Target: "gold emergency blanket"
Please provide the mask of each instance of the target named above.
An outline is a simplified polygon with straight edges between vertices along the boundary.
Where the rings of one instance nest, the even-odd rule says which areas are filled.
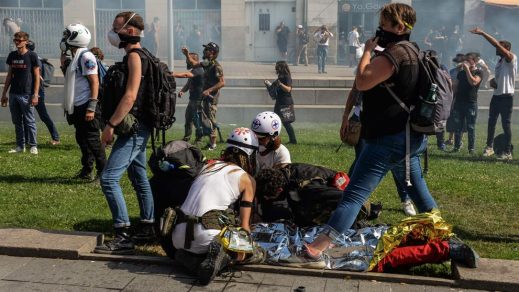
[[[444,240],[450,238],[453,234],[451,225],[445,222],[438,209],[433,209],[431,212],[423,213],[408,217],[403,219],[398,225],[388,228],[379,241],[376,248],[368,270],[375,268],[378,263],[395,248],[407,242],[428,242],[435,239],[439,239]]]

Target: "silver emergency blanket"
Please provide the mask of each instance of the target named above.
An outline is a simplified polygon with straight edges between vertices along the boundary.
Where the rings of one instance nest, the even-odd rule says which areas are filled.
[[[292,257],[301,257],[301,253],[304,243],[311,243],[324,229],[318,226],[301,229],[297,227],[292,227],[283,223],[260,223],[252,226],[252,230],[251,234],[253,241],[267,252],[266,264],[279,265],[289,265]],[[355,271],[367,271],[375,249],[382,235],[388,227],[384,225],[383,226],[369,227],[357,230],[348,230],[347,232],[336,237],[333,242],[333,248],[328,249],[323,255],[324,264],[326,269],[335,269]]]

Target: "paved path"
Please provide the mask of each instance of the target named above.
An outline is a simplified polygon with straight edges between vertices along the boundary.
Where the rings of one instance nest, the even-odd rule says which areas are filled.
[[[40,258],[0,256],[0,291],[7,291],[11,292],[22,291],[137,291],[232,291],[246,292],[261,291],[283,291],[290,292],[299,287],[305,287],[305,292],[320,291],[424,291],[481,291],[479,290],[464,290],[442,286],[413,285],[398,283],[389,283],[374,281],[330,278],[257,272],[239,271],[225,277],[219,277],[209,285],[204,287],[197,285],[195,279],[185,274],[180,267],[140,263],[84,260],[71,260]]]

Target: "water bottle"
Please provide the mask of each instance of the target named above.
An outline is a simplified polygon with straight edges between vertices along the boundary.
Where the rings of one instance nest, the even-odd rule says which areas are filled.
[[[428,93],[424,100],[424,98],[420,96],[421,103],[420,110],[420,116],[428,120],[432,120],[433,111],[437,101],[437,91],[438,87],[436,83],[432,83]]]
[[[165,160],[163,160],[159,162],[159,167],[162,171],[167,172],[168,172],[175,169],[175,165]]]

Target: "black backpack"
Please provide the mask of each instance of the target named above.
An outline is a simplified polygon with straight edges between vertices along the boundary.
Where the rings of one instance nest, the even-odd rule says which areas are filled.
[[[191,185],[207,161],[201,150],[182,140],[171,141],[151,154],[148,164],[153,174],[150,180],[150,186],[152,191],[154,202],[154,206],[155,222],[159,223],[165,208],[180,206],[185,200],[189,192]],[[174,254],[175,250],[172,244],[171,237],[159,237],[160,244],[169,257],[174,258]]]
[[[443,70],[440,65],[436,52],[432,50],[420,51],[417,45],[407,41],[397,43],[401,45],[410,50],[418,57],[419,69],[419,76],[417,84],[418,88],[418,95],[407,98],[408,104],[404,103],[394,92],[390,87],[385,86],[389,93],[404,110],[410,115],[406,129],[406,155],[405,159],[406,169],[406,184],[410,187],[410,159],[409,154],[410,150],[409,139],[411,129],[416,132],[429,135],[433,135],[444,130],[449,117],[453,96],[452,84],[449,73]],[[432,105],[432,114],[430,117],[422,116],[421,111],[422,106],[426,106],[424,99],[430,92],[434,83],[437,87],[436,92],[436,103]],[[425,155],[425,160],[424,173],[428,172],[428,154],[426,150]]]
[[[418,92],[417,96],[410,97],[408,104],[409,106],[402,102],[390,88],[386,86],[389,92],[406,111],[410,113],[410,124],[412,129],[416,132],[432,135],[444,131],[450,112],[453,96],[452,84],[449,73],[442,69],[438,58],[436,52],[432,50],[420,51],[416,45],[407,41],[396,44],[411,50],[414,54],[418,56],[419,65]],[[431,90],[434,83],[437,87],[436,92],[436,102],[432,107],[432,115],[429,117],[421,115],[423,106],[430,106],[424,100]]]
[[[301,40],[302,44],[308,44],[309,42],[309,36],[307,32],[304,32],[302,36],[301,35]]]
[[[144,86],[141,93],[142,100],[136,109],[132,110],[143,114],[144,117],[150,122],[152,127],[158,131],[162,131],[162,145],[165,146],[165,130],[171,127],[175,120],[174,116],[176,104],[176,83],[174,78],[169,70],[167,65],[154,56],[147,49],[144,48],[140,49],[134,49],[129,52],[135,51],[140,55],[143,62],[147,62],[148,68],[143,81]],[[126,89],[128,74],[128,65],[124,62],[118,62],[109,68],[104,79],[102,87],[101,111],[103,120],[106,121],[113,115]],[[155,152],[155,135],[152,129],[152,145]]]

